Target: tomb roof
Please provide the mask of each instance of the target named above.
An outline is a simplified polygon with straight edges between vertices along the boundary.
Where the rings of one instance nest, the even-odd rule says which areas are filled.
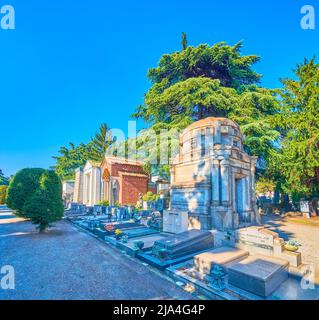
[[[235,122],[227,118],[221,117],[209,117],[202,119],[193,123],[186,128],[183,133],[184,134],[189,131],[199,128],[204,127],[215,127],[219,125],[221,123],[225,125],[227,125],[238,128],[239,130],[239,125]]]

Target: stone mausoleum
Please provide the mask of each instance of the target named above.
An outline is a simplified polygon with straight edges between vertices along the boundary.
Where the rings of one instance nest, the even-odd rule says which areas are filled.
[[[98,204],[102,201],[108,201],[110,205],[114,205],[118,203],[124,205],[135,205],[139,199],[140,194],[145,194],[149,189],[149,178],[143,169],[143,163],[129,160],[117,157],[106,156],[102,163],[89,160],[83,168],[78,168],[76,171],[74,193],[74,202],[84,204],[88,206],[93,206]]]
[[[180,137],[180,146],[179,155],[171,162],[171,196],[170,209],[164,213],[164,231],[178,233],[191,229],[201,229],[205,230],[216,229],[223,230],[228,229],[234,229],[251,224],[259,223],[259,217],[257,212],[254,185],[256,158],[248,155],[243,148],[243,137],[238,124],[231,120],[224,118],[209,117],[196,122],[186,128]]]
[[[114,157],[105,157],[101,165],[102,176],[101,195],[101,201],[106,200],[113,204],[117,203],[134,205],[137,203],[140,194],[145,194],[148,190],[148,176],[143,169],[143,163]]]

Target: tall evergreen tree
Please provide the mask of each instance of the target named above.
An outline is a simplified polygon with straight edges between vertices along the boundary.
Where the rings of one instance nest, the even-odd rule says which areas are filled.
[[[112,134],[107,124],[103,123],[102,125],[101,123],[99,130],[91,140],[90,145],[90,159],[93,160],[98,161],[102,161],[105,156],[105,154],[107,150],[114,141],[112,137]]]
[[[183,32],[182,35],[182,49],[185,50],[186,50],[186,49],[188,45],[187,37],[186,33]]]
[[[303,197],[319,196],[319,95],[319,65],[314,58],[309,61],[305,60],[303,64],[298,64],[295,73],[296,79],[287,79],[283,80],[284,87],[281,92],[282,100],[282,108],[277,117],[277,122],[280,127],[282,132],[281,153],[273,159],[273,167],[280,171],[284,178],[283,188],[286,192],[293,195],[297,199]]]

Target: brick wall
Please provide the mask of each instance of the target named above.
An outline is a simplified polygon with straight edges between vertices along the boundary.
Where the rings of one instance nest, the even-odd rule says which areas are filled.
[[[115,163],[111,165],[111,176],[119,176],[119,171],[123,172],[132,173],[145,174],[145,173],[142,166],[138,165],[126,164],[119,163]]]
[[[124,205],[132,204],[136,204],[138,200],[138,197],[140,193],[144,195],[147,191],[148,185],[148,178],[146,177],[139,177],[135,176],[123,175],[121,180],[120,187],[120,191],[121,195],[120,202]]]

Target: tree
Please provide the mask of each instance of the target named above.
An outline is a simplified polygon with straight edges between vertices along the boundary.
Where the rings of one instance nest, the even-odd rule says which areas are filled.
[[[69,147],[61,147],[59,150],[60,156],[52,156],[56,160],[56,164],[53,168],[58,175],[62,180],[74,179],[76,169],[85,165],[86,161],[90,160],[101,161],[105,155],[107,148],[115,141],[112,139],[111,132],[106,124],[102,124],[99,130],[93,138],[86,144],[82,143],[77,146],[76,147],[73,143],[69,143]]]
[[[32,223],[38,225],[39,232],[43,232],[47,228],[51,226],[51,223],[55,222],[63,218],[64,208],[62,198],[62,186],[61,181],[55,172],[50,170],[46,170],[41,176],[39,182],[39,187],[26,201],[23,208],[23,211],[26,217],[32,221]]]
[[[6,200],[6,196],[7,190],[8,187],[5,185],[0,185],[0,205],[1,205],[5,204]]]
[[[259,61],[259,57],[255,55],[243,56],[239,53],[242,47],[242,42],[239,42],[233,46],[229,46],[224,41],[211,46],[205,44],[201,44],[197,47],[189,46],[181,51],[163,55],[160,60],[157,68],[153,68],[149,70],[148,76],[152,84],[160,83],[164,80],[167,81],[166,88],[180,81],[186,80],[190,78],[204,77],[212,79],[219,79],[222,86],[229,87],[238,88],[242,85],[254,84],[259,82],[261,76],[252,70],[252,65]]]
[[[91,151],[90,144],[86,145],[82,143],[76,147],[73,143],[69,143],[70,147],[61,147],[59,151],[60,156],[56,156],[52,157],[56,160],[56,164],[54,167],[55,172],[57,173],[59,177],[63,180],[73,179],[75,174],[75,170],[79,167],[83,166],[90,157]]]
[[[256,183],[255,189],[257,194],[262,194],[273,193],[275,190],[276,186],[275,182],[271,180],[264,177],[261,177]]]
[[[262,77],[251,68],[259,59],[257,55],[241,56],[242,42],[230,46],[223,42],[211,46],[204,44],[195,47],[189,46],[181,51],[163,55],[159,63],[158,67],[150,69],[148,75],[152,85],[146,94],[143,105],[139,107],[133,117],[142,119],[148,123],[155,132],[159,135],[162,128],[166,128],[182,130],[188,125],[193,122],[210,116],[230,118],[239,124],[246,138],[244,147],[248,153],[259,157],[259,167],[265,168],[273,152],[277,152],[276,147],[280,134],[272,121],[272,116],[278,112],[277,91],[256,86]],[[149,148],[148,154],[158,157],[158,144],[145,144],[145,138],[141,137],[137,143],[143,150]],[[185,44],[186,35],[182,35]],[[148,156],[145,161],[149,161]],[[167,165],[165,170],[167,174]]]
[[[183,32],[182,35],[182,49],[185,50],[186,50],[186,49],[188,45],[187,37],[186,33]]]
[[[0,185],[8,185],[9,183],[9,178],[5,177],[1,169],[0,170]]]
[[[113,142],[112,134],[110,130],[107,125],[108,124],[102,123],[99,129],[99,130],[91,140],[90,145],[90,157],[89,159],[97,161],[101,161],[104,159],[106,151]]]
[[[282,102],[281,107],[281,111],[276,117],[278,125],[282,128],[283,136],[281,144],[282,148],[281,153],[273,160],[273,166],[277,167],[280,171],[285,179],[283,186],[284,190],[291,195],[297,200],[303,197],[308,198],[315,196],[319,196],[319,99],[319,65],[314,58],[309,61],[305,60],[303,64],[298,64],[295,73],[296,79],[283,79],[284,88],[281,91]]]
[[[41,175],[46,171],[44,169],[36,168],[31,169],[27,168],[28,169],[23,169],[18,172],[11,180],[7,190],[7,194],[6,203],[8,207],[15,211],[18,216],[24,217],[25,215],[23,210],[25,202],[32,196],[39,187],[39,183]]]

